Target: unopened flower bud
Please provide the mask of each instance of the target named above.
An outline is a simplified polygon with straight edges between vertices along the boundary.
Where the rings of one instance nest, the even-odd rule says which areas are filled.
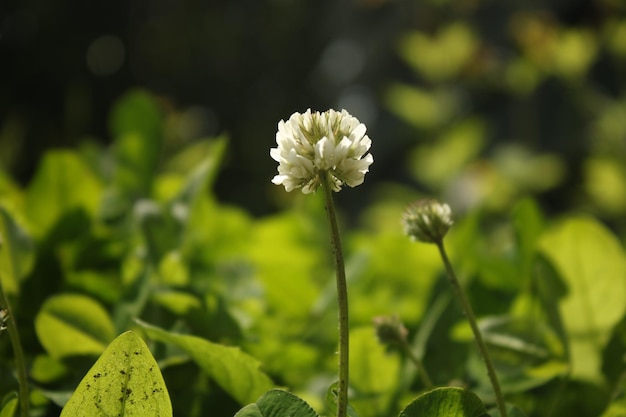
[[[388,346],[395,346],[405,344],[408,333],[407,329],[405,328],[403,324],[397,316],[378,316],[373,319],[373,323],[375,328],[376,334],[381,344]]]
[[[406,209],[402,217],[405,234],[415,241],[419,241],[429,243],[437,243],[441,241],[453,223],[451,216],[451,209],[447,204],[431,199],[421,199],[410,204]]]

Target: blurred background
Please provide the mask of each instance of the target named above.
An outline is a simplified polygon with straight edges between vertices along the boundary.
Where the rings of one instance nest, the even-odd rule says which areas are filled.
[[[226,162],[217,181],[217,197],[260,216],[276,210],[290,197],[270,182],[277,165],[269,156],[278,122],[297,111],[345,108],[366,124],[373,143],[374,162],[363,186],[340,194],[340,204],[353,211],[382,194],[404,187],[447,199],[458,211],[481,205],[495,211],[506,210],[518,197],[535,195],[545,209],[556,214],[568,208],[592,213],[622,228],[626,211],[626,3],[621,0],[356,0],[345,1],[247,0],[129,0],[93,1],[3,0],[0,4],[0,164],[4,172],[27,185],[46,149],[97,143],[106,146],[116,139],[108,118],[117,100],[134,89],[144,89],[157,100],[163,120],[164,151],[176,149],[203,138],[226,134],[230,139]]]

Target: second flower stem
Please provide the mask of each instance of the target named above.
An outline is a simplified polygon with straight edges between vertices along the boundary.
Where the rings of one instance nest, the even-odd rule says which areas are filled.
[[[471,327],[475,340],[486,367],[489,378],[494,391],[497,406],[501,417],[507,417],[507,412],[502,392],[494,366],[489,354],[476,320],[473,310],[458,280],[449,260],[443,244],[443,240],[440,239],[435,242],[438,248],[447,272],[449,279],[454,291],[455,295],[459,302]]]
[[[349,332],[348,299],[345,269],[340,237],[332,194],[332,190],[329,181],[328,175],[322,175],[322,187],[324,191],[326,204],[326,210],[330,226],[331,244],[333,249],[335,261],[337,291],[338,307],[339,347],[339,360],[337,406],[337,417],[347,417],[348,393],[349,369]]]

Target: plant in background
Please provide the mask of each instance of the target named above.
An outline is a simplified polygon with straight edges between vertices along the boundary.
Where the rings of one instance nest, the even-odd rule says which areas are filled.
[[[0,275],[0,307],[0,334],[5,330],[8,330],[10,340],[15,360],[16,371],[18,383],[19,395],[18,393],[20,417],[27,417],[29,414],[30,404],[26,365],[24,355],[24,351],[20,339],[20,335],[17,326],[16,321],[12,315],[8,298],[5,293],[2,282],[2,278]],[[2,238],[0,235],[0,250],[2,250]]]
[[[315,191],[321,186],[324,192],[333,250],[335,257],[339,329],[339,374],[337,398],[337,417],[347,416],[349,369],[349,332],[348,299],[344,261],[334,205],[332,191],[338,192],[344,184],[354,187],[363,183],[364,177],[373,161],[372,155],[368,153],[372,142],[366,134],[366,127],[346,111],[329,110],[323,113],[313,112],[309,109],[304,114],[294,113],[287,122],[280,120],[276,139],[278,147],[270,150],[271,157],[279,163],[278,174],[271,181],[278,185],[283,185],[288,192],[300,187],[303,193],[307,194]]]
[[[407,339],[408,331],[404,325],[397,316],[378,316],[373,319],[373,323],[375,328],[376,334],[381,344],[390,347],[397,347],[401,349],[417,367],[422,382],[427,389],[432,389],[433,385],[432,381],[423,364],[420,358],[414,354]]]
[[[435,244],[439,251],[455,294],[471,327],[476,342],[486,367],[489,378],[493,388],[498,409],[501,417],[507,417],[507,412],[501,389],[496,372],[471,306],[459,282],[448,258],[443,242],[444,237],[453,223],[450,208],[447,204],[443,204],[431,199],[423,199],[410,204],[405,211],[402,218],[405,234],[413,240]]]

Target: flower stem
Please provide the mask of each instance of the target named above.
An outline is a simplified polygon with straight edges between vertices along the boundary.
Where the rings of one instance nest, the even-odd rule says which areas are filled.
[[[404,351],[417,368],[421,380],[426,389],[430,390],[433,386],[433,383],[422,362],[413,351],[409,343],[405,339],[402,344],[402,347]]]
[[[348,393],[349,367],[349,331],[348,300],[347,287],[344,262],[339,232],[334,204],[328,174],[322,174],[322,185],[324,190],[326,205],[326,209],[330,226],[331,243],[335,258],[338,310],[339,340],[339,371],[337,401],[337,417],[347,417]]]
[[[7,329],[14,354],[18,381],[20,412],[20,417],[27,417],[29,414],[29,397],[27,377],[24,355],[19,336],[16,321],[9,304],[2,285],[2,277],[0,277],[0,304],[8,313],[8,318]]]
[[[507,412],[502,392],[494,366],[489,354],[476,320],[473,310],[463,290],[462,289],[446,253],[442,238],[435,241],[445,266],[448,276],[456,297],[459,302],[472,329],[476,343],[480,352],[486,367],[489,379],[493,388],[498,409],[501,417],[507,417]]]

